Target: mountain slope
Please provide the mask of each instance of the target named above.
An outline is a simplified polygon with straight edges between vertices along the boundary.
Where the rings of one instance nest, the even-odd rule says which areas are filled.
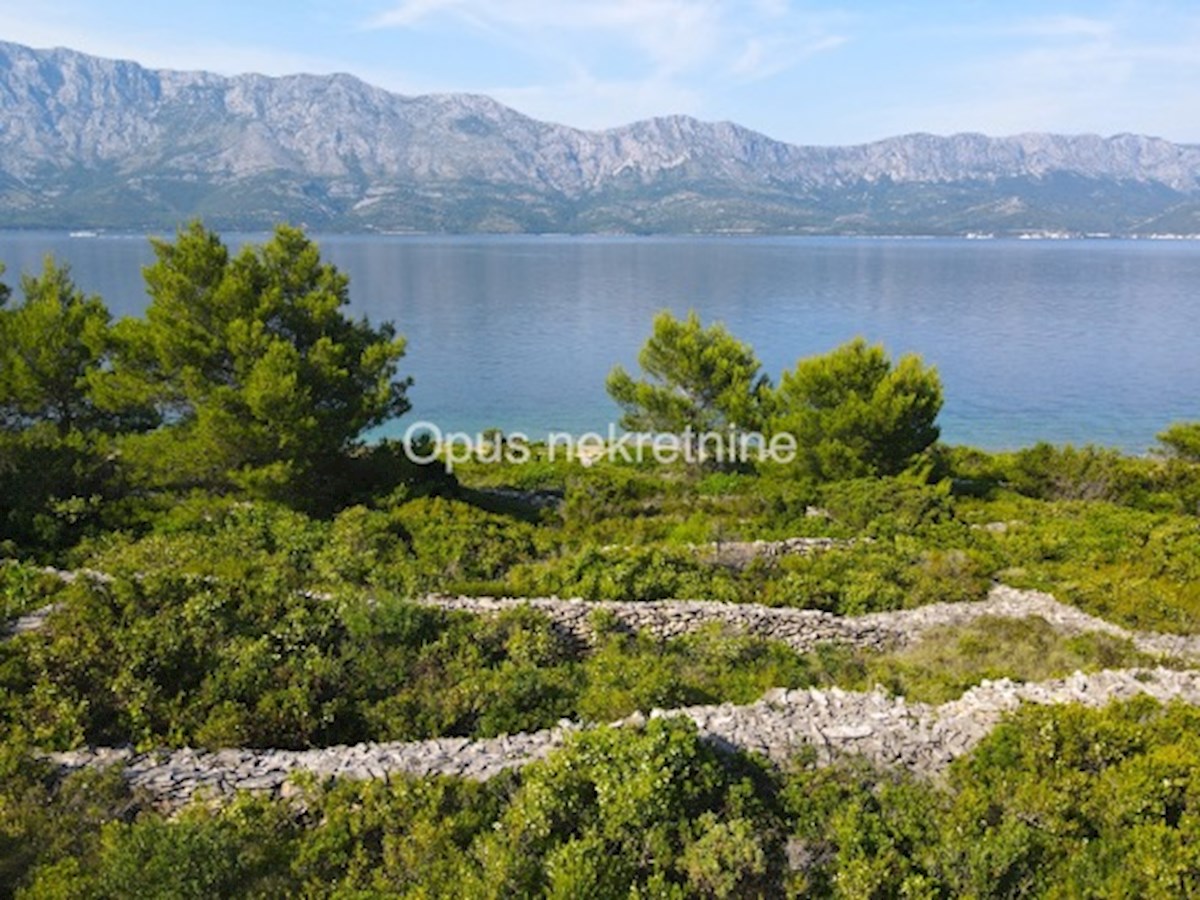
[[[1010,137],[910,135],[848,148],[787,145],[730,123],[707,123],[675,115],[594,133],[536,121],[485,97],[468,95],[399,96],[346,75],[269,77],[157,71],[61,49],[42,51],[0,42],[0,211],[7,226],[163,227],[197,214],[218,227],[260,228],[284,218],[322,228],[454,231],[531,231],[940,233],[1047,230],[1134,232],[1195,224],[1200,195],[1200,148],[1131,134],[1110,138],[1032,134]]]

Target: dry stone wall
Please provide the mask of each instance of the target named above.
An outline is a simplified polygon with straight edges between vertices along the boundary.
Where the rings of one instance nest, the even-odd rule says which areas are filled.
[[[876,650],[915,643],[930,629],[946,626],[961,626],[983,617],[1021,618],[1038,616],[1065,633],[1102,632],[1131,640],[1139,650],[1163,656],[1200,659],[1200,637],[1142,632],[1132,632],[1061,603],[1048,594],[997,585],[984,601],[934,604],[912,609],[848,617],[815,610],[684,600],[656,601],[590,602],[577,599],[541,598],[425,597],[419,602],[445,609],[486,615],[526,606],[545,614],[565,636],[584,645],[594,641],[593,614],[600,611],[610,615],[620,627],[630,631],[644,630],[660,638],[676,637],[714,623],[746,633],[781,641],[802,653],[822,643],[841,642]]]
[[[1100,705],[1145,693],[1161,701],[1179,700],[1200,705],[1200,671],[1158,668],[1108,671],[1031,684],[987,680],[955,700],[937,707],[890,697],[880,691],[862,693],[831,689],[770,690],[758,703],[740,706],[728,704],[651,711],[649,715],[690,717],[703,737],[719,746],[756,752],[782,763],[803,747],[814,748],[818,762],[828,762],[843,753],[858,753],[879,764],[903,766],[923,775],[937,775],[952,759],[969,751],[1008,712],[1023,703]],[[1141,651],[1177,658],[1200,658],[1200,637],[1132,632],[1060,603],[1050,595],[999,585],[983,601],[843,617],[819,611],[699,601],[589,602],[555,598],[425,597],[418,602],[438,608],[488,616],[526,605],[546,615],[565,636],[585,646],[596,640],[592,615],[601,610],[621,628],[669,639],[712,624],[779,640],[802,652],[826,642],[844,642],[876,650],[913,643],[933,628],[964,625],[983,616],[1019,618],[1038,616],[1065,633],[1102,632],[1131,640]],[[401,743],[376,743],[298,751],[264,749],[182,750],[139,753],[127,748],[95,748],[48,755],[63,771],[122,763],[127,780],[163,809],[175,809],[198,795],[220,800],[243,790],[288,796],[293,772],[309,772],[319,778],[386,779],[396,774],[423,776],[438,774],[484,779],[543,757],[585,725],[564,720],[557,728],[482,740],[451,738]],[[19,633],[53,625],[51,607],[13,622],[9,630]],[[616,726],[640,728],[647,716],[637,712]]]
[[[692,719],[703,738],[721,746],[760,753],[782,763],[803,747],[814,747],[818,763],[826,763],[844,753],[860,754],[879,764],[905,766],[922,775],[936,775],[956,757],[969,751],[1007,712],[1026,702],[1044,704],[1073,703],[1096,706],[1145,694],[1160,700],[1200,703],[1200,672],[1159,669],[1109,670],[1040,683],[1020,684],[1005,680],[982,683],[956,700],[937,707],[890,697],[879,691],[863,693],[831,689],[772,690],[755,704],[739,706],[727,704],[652,711],[649,717],[678,716]],[[302,751],[236,749],[212,751],[190,749],[140,754],[127,749],[90,749],[50,755],[63,770],[121,763],[131,785],[148,793],[154,804],[172,810],[198,796],[220,801],[242,790],[288,796],[293,790],[288,778],[295,772],[309,772],[320,778],[386,779],[395,774],[460,776],[482,780],[546,756],[582,725],[566,722],[553,729],[475,741],[453,738],[404,743],[363,744]],[[614,725],[626,728],[640,728],[648,717],[638,712]]]

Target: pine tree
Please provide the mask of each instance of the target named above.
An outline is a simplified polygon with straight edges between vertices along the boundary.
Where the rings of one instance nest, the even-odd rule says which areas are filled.
[[[160,413],[162,428],[130,441],[125,449],[131,461],[154,486],[237,490],[302,504],[354,449],[365,431],[407,411],[406,381],[395,376],[406,345],[390,323],[377,327],[345,316],[349,280],[332,265],[321,261],[318,247],[295,227],[279,226],[269,241],[231,255],[218,236],[195,222],[178,232],[175,242],[154,241],[156,261],[144,271],[151,302],[144,320],[125,320],[116,329],[118,350],[113,374],[103,382],[102,395],[112,408],[149,403]]]

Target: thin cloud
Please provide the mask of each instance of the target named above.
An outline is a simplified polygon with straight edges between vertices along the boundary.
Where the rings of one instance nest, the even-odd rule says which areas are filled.
[[[1200,29],[1184,27],[1143,30],[1132,26],[1128,20],[1056,16],[1035,18],[997,27],[989,33],[1027,38],[1014,47],[981,56],[947,74],[959,87],[942,101],[897,103],[881,121],[884,129],[910,127],[914,121],[933,131],[976,130],[998,135],[1037,131],[1110,134],[1118,131],[1165,135],[1164,123],[1180,121],[1180,113],[1197,111],[1193,92],[1182,87],[1200,75]]]
[[[830,35],[806,41],[794,38],[775,38],[753,37],[747,40],[741,54],[729,67],[729,74],[744,82],[760,80],[781,74],[819,53],[836,49],[847,43],[848,38],[840,35]]]
[[[176,32],[159,27],[110,28],[97,26],[83,13],[68,6],[41,11],[41,17],[16,12],[23,4],[0,0],[0,18],[5,20],[3,39],[37,48],[61,47],[105,58],[133,61],[150,69],[216,72],[225,75],[252,73],[276,76],[301,72],[325,73],[348,70],[346,63],[324,55],[269,46],[257,41],[242,41]]]
[[[836,50],[848,41],[844,28],[853,18],[840,13],[820,13],[785,0],[578,0],[547,5],[543,0],[404,0],[363,23],[368,29],[409,29],[468,28],[511,57],[534,61],[545,74],[525,85],[477,84],[472,87],[537,117],[596,129],[667,113],[707,114],[713,84],[743,85],[780,76],[817,54]]]
[[[570,46],[579,55],[600,38],[625,44],[658,77],[715,69],[739,74],[778,72],[787,68],[785,49],[792,53],[793,65],[812,53],[834,48],[846,40],[843,36],[826,33],[823,16],[808,12],[793,12],[787,0],[581,0],[569,3],[546,4],[540,0],[406,0],[367,21],[367,28],[411,28],[447,17],[477,28],[527,36]],[[537,53],[544,43],[530,42],[530,53]]]
[[[671,113],[700,114],[704,100],[700,93],[669,80],[642,79],[638,80],[599,79],[579,69],[573,77],[559,84],[493,88],[488,93],[496,99],[512,107],[534,115],[539,119],[585,129],[600,130],[621,124]]]
[[[473,27],[498,32],[515,32],[527,35],[567,34],[573,40],[587,40],[600,34],[620,39],[639,49],[656,68],[679,71],[701,62],[719,43],[721,24],[721,5],[707,0],[579,0],[573,3],[547,4],[538,0],[405,0],[399,5],[368,20],[367,28],[407,28],[446,16]]]
[[[1002,27],[1001,31],[1011,35],[1038,38],[1065,39],[1074,39],[1083,38],[1095,40],[1103,40],[1111,38],[1118,29],[1113,21],[1099,18],[1064,15],[1052,15],[1032,18]]]
[[[442,12],[454,11],[455,7],[464,5],[458,0],[407,0],[398,6],[377,15],[367,21],[364,26],[369,29],[406,28],[417,24],[422,20]]]

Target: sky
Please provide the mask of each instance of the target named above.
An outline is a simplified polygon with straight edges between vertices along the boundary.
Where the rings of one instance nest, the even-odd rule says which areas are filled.
[[[729,120],[792,143],[830,145],[859,143],[910,132],[1010,134],[1032,131],[1111,134],[1133,132],[1200,144],[1200,0],[1063,0],[802,2],[798,0],[240,0],[105,2],[0,0],[0,39],[40,47],[62,46],[102,56],[130,59],[154,68],[200,69],[227,74],[349,73],[399,93],[464,92],[487,94],[535,118],[593,130],[660,115],[686,114],[707,120]]]

